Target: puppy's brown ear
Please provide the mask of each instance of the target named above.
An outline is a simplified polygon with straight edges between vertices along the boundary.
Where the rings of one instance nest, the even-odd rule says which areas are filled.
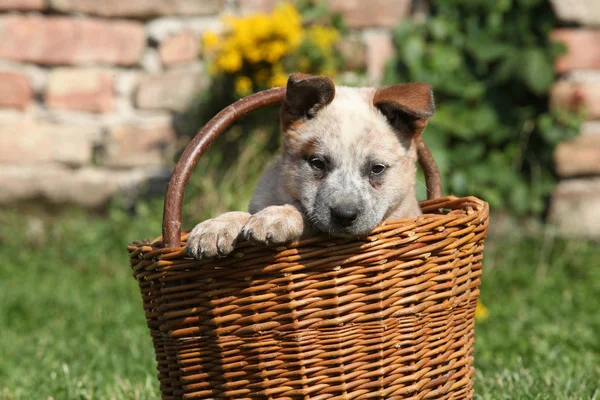
[[[331,79],[326,77],[296,73],[290,76],[287,83],[286,96],[280,111],[282,129],[285,130],[292,124],[297,121],[313,118],[320,109],[331,103],[335,95],[335,86]]]
[[[430,85],[425,83],[410,83],[412,84],[395,85],[381,88],[376,91],[373,101],[375,106],[386,116],[391,125],[400,130],[407,131],[415,135],[420,135],[425,127],[429,118],[434,115],[434,103],[432,90]]]

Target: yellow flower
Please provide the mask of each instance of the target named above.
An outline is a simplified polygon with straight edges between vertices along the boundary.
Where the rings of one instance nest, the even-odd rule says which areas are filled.
[[[278,61],[288,53],[288,48],[285,42],[279,40],[275,40],[269,44],[264,46],[263,50],[264,56],[263,58],[270,63],[273,64],[277,63]]]
[[[248,77],[244,76],[240,76],[235,79],[235,89],[236,93],[240,96],[244,96],[247,95],[252,92],[253,86],[252,80]]]
[[[263,14],[257,14],[250,20],[251,24],[250,26],[252,35],[255,40],[260,40],[267,39],[271,35],[272,29],[269,17]]]
[[[489,309],[479,301],[478,301],[475,312],[475,319],[477,322],[481,322],[485,320],[489,317]]]
[[[223,71],[231,73],[239,71],[242,67],[243,62],[241,56],[239,52],[233,51],[229,51],[224,53],[223,53],[218,56],[216,62],[217,66]]]
[[[290,2],[286,2],[281,4],[275,8],[271,15],[274,21],[278,21],[277,20],[286,22],[288,27],[299,27],[301,24],[301,16],[294,4]]]
[[[273,32],[284,40],[293,48],[297,47],[301,41],[302,31],[302,22],[300,14],[294,5],[290,3],[284,3],[276,8],[271,15],[273,27]]]
[[[284,86],[287,81],[287,74],[283,66],[283,62],[298,49],[301,43],[308,41],[327,56],[331,55],[331,47],[339,37],[339,32],[333,28],[322,26],[315,26],[306,31],[302,26],[302,17],[293,2],[289,1],[281,4],[269,14],[261,13],[245,17],[225,16],[223,20],[227,32],[220,37],[212,32],[207,32],[202,39],[206,51],[212,50],[210,70],[216,73],[227,73],[231,74],[244,70],[254,71],[251,76],[252,82],[259,87],[268,86]],[[299,68],[308,72],[314,69],[311,60],[305,56],[299,60]],[[246,80],[240,80],[236,87],[242,91],[248,86]],[[332,75],[336,72],[331,69]]]
[[[325,26],[315,25],[310,28],[307,32],[307,36],[312,43],[321,51],[325,53],[330,53],[332,49],[333,44],[339,39],[339,32],[334,28],[329,27]]]
[[[244,57],[249,61],[252,63],[258,63],[262,61],[263,61],[263,54],[258,46],[252,46],[254,47],[249,48],[244,51]]]
[[[208,31],[203,35],[202,40],[203,47],[205,51],[210,51],[215,50],[218,45],[220,40],[219,36],[214,32],[212,31]]]

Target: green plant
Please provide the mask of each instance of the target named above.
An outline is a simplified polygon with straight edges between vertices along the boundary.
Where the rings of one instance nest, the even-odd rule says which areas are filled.
[[[430,17],[424,22],[404,22],[393,32],[398,56],[387,66],[386,77],[387,83],[418,81],[430,82],[436,98],[437,109],[424,134],[424,140],[431,148],[442,172],[446,192],[461,196],[469,194],[483,197],[494,208],[505,208],[518,215],[542,213],[553,185],[552,152],[558,142],[573,135],[577,126],[577,118],[561,112],[551,112],[548,108],[548,91],[555,78],[552,61],[562,51],[561,46],[550,41],[549,34],[556,22],[548,1],[539,0],[502,0],[498,1],[470,0],[432,0]]]

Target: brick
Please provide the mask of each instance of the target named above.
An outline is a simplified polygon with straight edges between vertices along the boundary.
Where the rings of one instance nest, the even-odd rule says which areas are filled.
[[[553,85],[550,95],[550,100],[552,108],[563,108],[574,111],[583,109],[585,113],[586,118],[590,120],[600,118],[600,82],[583,82],[559,81]]]
[[[248,14],[260,12],[266,13],[271,11],[281,0],[239,0],[239,4],[242,14]]]
[[[586,135],[580,135],[574,139],[560,144],[557,147],[554,154],[555,166],[558,174],[563,177],[569,177],[595,174],[600,176],[600,134],[588,134]]]
[[[88,128],[101,129],[108,124],[113,123],[122,117],[115,113],[107,114],[101,114],[93,113],[62,109],[53,109],[41,106],[37,107],[32,117],[33,121],[58,125],[71,126],[79,126],[86,129]]]
[[[586,121],[581,124],[580,131],[581,135],[596,135],[600,136],[600,121]]]
[[[151,176],[152,171],[142,169],[124,170],[116,170],[88,167],[74,169],[58,164],[51,164],[43,166],[25,165],[10,165],[0,168],[0,180],[3,184],[3,189],[0,193],[0,204],[8,204],[31,199],[42,199],[57,204],[71,204],[91,208],[98,208],[104,206],[113,196],[139,191],[141,187]]]
[[[46,166],[37,168],[18,166],[20,165],[8,164],[10,165],[3,165],[0,169],[0,180],[2,183],[2,190],[0,190],[0,204],[7,204],[16,203],[23,200],[38,198],[39,192],[37,187],[42,179],[45,179],[40,175],[44,174],[47,175],[48,173]]]
[[[598,5],[597,0],[550,0],[556,14],[560,20],[568,22],[573,22],[585,25],[589,25],[596,26],[600,25],[600,8]]]
[[[366,46],[367,72],[370,79],[375,83],[379,83],[383,77],[386,64],[395,54],[395,49],[393,45],[391,34],[386,31],[369,31],[364,34]]]
[[[12,72],[0,72],[0,108],[16,108],[14,109],[24,110],[32,100],[33,91],[28,79],[24,74],[17,72]]]
[[[163,166],[171,164],[173,161],[174,151],[177,146],[177,139],[169,117],[168,120],[152,124],[125,124],[114,127],[110,130],[101,163],[105,165],[117,167],[150,166]]]
[[[0,10],[5,10],[10,11],[14,10],[27,11],[41,10],[45,9],[45,0],[0,0]]]
[[[0,60],[0,71],[7,72],[12,72],[24,75],[26,78],[33,91],[33,92],[40,93],[45,90],[47,78],[47,69],[38,66],[33,64],[22,63],[8,60]]]
[[[160,109],[175,111],[183,111],[188,107],[191,102],[206,85],[205,76],[201,67],[194,67],[196,68],[176,69],[157,74],[151,74],[142,79],[138,88],[136,95],[136,104],[138,108],[155,110]]]
[[[141,170],[119,171],[104,169],[93,167],[86,167],[73,171],[67,171],[67,173],[55,180],[47,180],[43,181],[40,188],[43,196],[51,202],[57,204],[73,204],[85,207],[96,208],[105,206],[110,199],[119,194],[124,194],[138,187],[148,179],[147,173]]]
[[[551,37],[554,40],[564,44],[567,48],[566,53],[557,58],[555,62],[555,68],[559,73],[563,73],[579,69],[600,69],[600,29],[559,29],[552,32]]]
[[[36,105],[31,111],[26,113],[14,111],[14,113],[21,116],[21,122],[26,116],[31,120],[59,125],[74,126],[80,126],[86,129],[91,128],[101,129],[104,133],[108,127],[116,126],[125,122],[134,124],[148,122],[153,122],[157,120],[163,121],[167,118],[171,119],[171,113],[167,111],[159,112],[155,110],[144,110],[136,109],[132,101],[133,96],[129,97],[116,96],[115,101],[115,108],[114,112],[106,114],[100,114],[70,110],[52,109]],[[15,119],[8,114],[5,123],[13,122]],[[0,113],[0,125],[3,121],[1,111]]]
[[[216,14],[220,11],[222,4],[222,0],[114,0],[51,0],[52,7],[57,10],[68,13],[83,13],[97,15],[105,17],[123,17],[148,18],[156,16],[175,15],[189,16],[200,15],[212,15]]]
[[[197,59],[199,51],[199,39],[191,31],[185,31],[181,33],[170,37],[160,44],[159,52],[162,63],[166,65],[174,64],[187,63],[191,62]]]
[[[0,126],[4,124],[9,124],[22,122],[31,120],[33,117],[33,111],[35,111],[35,102],[34,105],[28,108],[25,112],[15,109],[10,108],[0,109]]]
[[[152,40],[158,42],[162,42],[171,36],[179,34],[186,31],[191,31],[194,35],[199,36],[204,32],[208,30],[220,32],[223,28],[223,23],[221,19],[212,17],[191,17],[187,18],[169,17],[160,17],[162,18],[157,18],[147,23],[146,28],[147,36]]]
[[[24,16],[20,15],[8,15],[0,17],[0,57],[12,60],[30,62],[47,65],[104,63],[102,64],[133,65],[138,63],[141,58],[146,45],[145,31],[141,23],[130,21],[105,21],[97,19],[79,19],[64,17],[49,17],[33,15]]]
[[[557,228],[559,233],[563,235],[587,237],[592,238],[600,238],[600,178],[577,179],[571,179],[560,182],[554,191],[552,196],[549,215],[550,222]]]
[[[94,145],[100,138],[100,130],[96,128],[77,126],[60,125],[47,123],[24,122],[11,124],[0,125],[0,164],[21,164],[55,162],[71,165],[83,165],[92,161],[92,152]]]
[[[58,68],[52,71],[49,78],[45,101],[46,107],[53,109],[65,109],[92,112],[95,113],[106,113],[111,112],[114,108],[114,85],[112,73],[106,71],[90,69]]]
[[[331,11],[340,13],[344,18],[345,22],[349,28],[383,27],[392,28],[398,25],[400,21],[405,19],[410,15],[411,7],[411,0],[374,0],[370,1],[358,0],[328,0],[327,3]]]

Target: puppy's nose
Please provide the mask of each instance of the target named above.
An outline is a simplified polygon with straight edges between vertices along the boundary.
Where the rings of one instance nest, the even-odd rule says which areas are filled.
[[[340,205],[342,206],[331,207],[331,217],[333,222],[338,225],[347,227],[351,225],[357,219],[359,212],[358,208],[354,206],[346,205]]]

